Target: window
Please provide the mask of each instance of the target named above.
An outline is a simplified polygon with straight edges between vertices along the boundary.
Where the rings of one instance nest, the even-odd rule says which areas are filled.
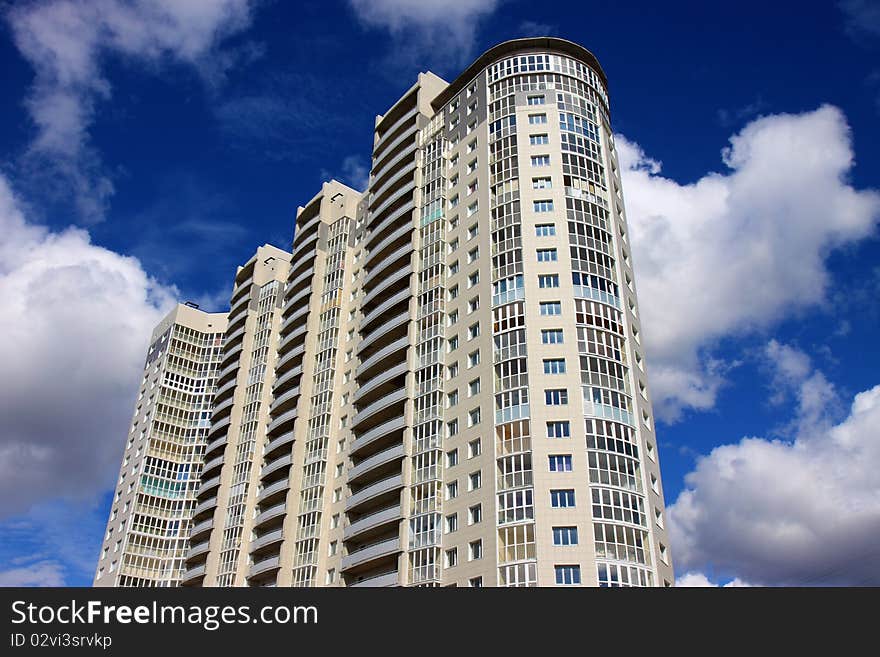
[[[458,517],[457,513],[454,513],[445,517],[445,529],[446,533],[452,533],[458,530]]]
[[[477,351],[471,352],[468,356],[468,367],[470,368],[475,366],[480,363],[480,350],[475,350]]]
[[[468,512],[468,520],[469,524],[479,524],[482,520],[482,504],[478,504],[473,506],[469,507]]]
[[[450,253],[456,251],[459,245],[459,240],[460,239],[456,238],[455,239],[448,243],[448,249]]]
[[[479,489],[481,486],[481,471],[477,471],[470,474],[468,480],[469,490],[473,491]]]
[[[454,311],[449,313],[448,316],[448,325],[451,326],[458,322],[459,314],[458,310]]]
[[[447,423],[447,433],[448,437],[452,437],[458,434],[459,428],[458,421],[459,420],[455,419]]]
[[[468,339],[474,339],[480,335],[480,327],[479,323],[475,323],[469,327],[468,332]]]
[[[558,260],[557,252],[557,248],[552,248],[548,249],[537,249],[537,262],[554,262]]]
[[[540,314],[543,316],[556,316],[561,315],[561,302],[555,301],[551,302],[540,302]]]
[[[548,189],[552,188],[552,181],[550,177],[537,177],[532,179],[533,189]]]
[[[545,401],[546,405],[568,405],[568,394],[566,389],[549,389],[544,391],[545,393]]]
[[[481,454],[481,439],[477,438],[478,439],[473,440],[468,443],[468,458],[473,458]]]
[[[566,438],[570,437],[570,421],[551,421],[546,423],[547,429],[547,438]]]
[[[457,566],[458,561],[457,548],[453,548],[445,551],[445,567],[449,568]]]
[[[342,488],[340,487],[341,488],[336,488],[333,492],[333,502],[340,502],[342,498]]]
[[[331,584],[334,582],[335,578],[335,573],[336,573],[335,569],[328,569],[326,573],[326,577],[325,582],[327,584]]]
[[[457,274],[459,270],[459,261],[457,260],[455,261],[449,265],[449,274],[452,275]]]
[[[459,288],[458,283],[450,288],[448,293],[450,301],[451,300],[453,300],[457,298],[459,293]]]
[[[528,96],[527,101],[528,105],[543,105],[545,102],[545,97],[542,95],[537,95],[533,96]]]
[[[468,287],[473,287],[479,283],[479,271],[476,271],[469,275],[468,280]]]
[[[548,134],[535,134],[530,136],[530,145],[545,145],[549,144]]]
[[[563,329],[546,329],[541,331],[542,339],[542,344],[563,344]]]
[[[450,468],[456,466],[458,463],[458,451],[459,450],[456,449],[446,452],[446,467]]]
[[[483,556],[483,551],[482,540],[477,540],[469,543],[469,560],[480,560]]]
[[[449,205],[450,209],[457,207],[459,203],[459,196],[460,195],[456,194],[450,198],[449,201]]]
[[[551,506],[554,508],[569,508],[575,506],[575,493],[573,489],[559,489],[555,490],[551,490]]]
[[[455,406],[458,402],[459,397],[457,389],[447,394],[447,407]]]
[[[540,288],[559,288],[559,274],[549,274],[547,275],[539,275],[538,280]]]
[[[451,230],[455,230],[459,225],[459,217],[456,215],[449,220],[449,229]]]
[[[473,426],[479,424],[481,421],[481,410],[478,406],[478,408],[470,410],[468,416],[469,426]]]
[[[479,224],[472,224],[468,229],[468,240],[472,239],[479,234]]]
[[[340,518],[340,514],[334,514],[331,518],[331,528],[334,529],[339,527]]]
[[[549,166],[550,164],[550,155],[538,155],[531,157],[531,165],[536,167]]]
[[[467,153],[470,153],[476,150],[477,144],[477,140],[475,139],[468,143],[467,148]]]
[[[570,527],[553,527],[553,544],[556,546],[578,545],[578,531],[577,527],[572,526]]]
[[[475,297],[468,301],[468,313],[470,314],[476,311],[479,307],[479,297]]]
[[[548,212],[553,211],[553,200],[534,200],[533,203],[533,209],[535,213]]]
[[[447,500],[451,499],[455,499],[458,495],[458,481],[454,481],[447,484],[446,489],[446,498]]]
[[[555,572],[556,584],[561,585],[576,585],[581,583],[580,567],[576,565],[561,565],[559,566],[555,566]]]
[[[478,181],[475,180],[469,184],[467,188],[467,196],[471,195],[477,191],[478,187]],[[470,234],[469,237],[471,237]]]
[[[468,262],[469,264],[473,262],[479,258],[479,247],[476,247],[468,252]]]
[[[459,339],[457,335],[448,339],[448,351],[451,352],[458,348],[459,344]]]
[[[338,543],[337,541],[333,541],[329,544],[328,549],[328,556],[333,556],[337,553]]]
[[[481,389],[480,379],[478,378],[471,381],[468,385],[469,392],[469,396],[473,396],[479,393]]]
[[[543,364],[545,374],[564,374],[566,371],[565,359],[544,359]]]
[[[483,582],[482,577],[477,576],[468,580],[469,587],[476,588],[483,588]]]
[[[555,236],[556,234],[555,224],[537,224],[536,227],[536,237],[542,237]]]
[[[530,125],[534,125],[545,124],[547,123],[547,115],[542,113],[540,114],[529,114],[528,121]]]
[[[457,361],[449,365],[447,371],[447,378],[452,378],[458,375],[459,370],[459,366]]]
[[[549,470],[552,472],[572,472],[572,455],[549,455],[548,459],[549,461]]]
[[[470,174],[476,171],[477,167],[478,160],[475,157],[473,160],[468,163],[467,169],[467,173]]]

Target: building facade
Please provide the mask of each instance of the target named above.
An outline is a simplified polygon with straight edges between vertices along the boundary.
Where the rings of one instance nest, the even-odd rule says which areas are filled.
[[[263,452],[274,447],[267,444],[267,423],[273,398],[272,394],[284,290],[291,254],[270,245],[263,245],[236,273],[216,389],[197,504],[193,512],[186,582],[198,578],[217,586],[240,586],[244,584]]]
[[[179,305],[159,323],[152,335],[136,404],[94,581],[95,586],[167,587],[179,585],[184,570],[190,531],[190,523],[200,479],[206,436],[210,426],[212,403],[226,322],[226,313],[206,313],[187,305]]]
[[[264,447],[251,450],[250,488],[257,498],[245,505],[235,576],[223,580],[212,574],[212,561],[222,561],[218,522],[230,503],[212,494],[213,480],[202,485],[196,531],[212,536],[192,551],[184,583],[192,585],[321,586],[662,586],[673,584],[661,481],[619,167],[611,129],[606,78],[595,56],[576,44],[553,37],[507,41],[486,52],[450,84],[427,72],[376,122],[370,182],[364,194],[333,181],[299,211],[282,303]],[[211,473],[220,471],[220,491],[235,465],[228,446],[208,444]]]

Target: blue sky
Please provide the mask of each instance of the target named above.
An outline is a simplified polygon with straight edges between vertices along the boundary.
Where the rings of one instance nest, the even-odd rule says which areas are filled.
[[[676,573],[681,584],[880,584],[880,469],[868,467],[880,459],[880,357],[876,345],[880,320],[880,194],[880,8],[867,0],[820,3],[653,3],[481,1],[349,0],[297,3],[208,0],[199,3],[48,0],[4,5],[0,54],[5,76],[0,111],[0,328],[3,332],[0,453],[0,584],[90,584],[149,331],[174,300],[193,299],[214,310],[225,307],[234,271],[264,241],[288,248],[296,209],[330,176],[360,187],[368,169],[373,121],[426,69],[450,80],[479,53],[503,39],[549,33],[581,43],[598,56],[610,80],[613,125],[624,163],[624,184],[652,386]]]

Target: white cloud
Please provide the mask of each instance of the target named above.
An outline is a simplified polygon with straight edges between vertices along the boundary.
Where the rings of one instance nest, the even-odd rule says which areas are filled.
[[[871,235],[880,216],[880,195],[874,190],[856,190],[847,180],[854,163],[848,124],[839,109],[825,105],[811,113],[770,115],[753,121],[733,137],[721,156],[728,172],[707,174],[686,186],[661,175],[661,163],[647,156],[639,146],[619,134],[617,138],[625,195],[654,400],[659,417],[671,421],[677,419],[684,408],[711,409],[729,364],[713,356],[713,349],[721,339],[767,328],[793,313],[821,304],[828,298],[830,276],[825,263],[829,252]]]
[[[696,572],[689,572],[677,578],[675,583],[676,587],[692,588],[699,587],[717,587],[720,585],[710,581],[708,577],[702,573]],[[742,581],[738,578],[736,578],[720,586],[724,588],[728,588],[751,587],[752,585]]]
[[[46,560],[27,565],[8,569],[0,571],[0,586],[5,587],[58,587],[65,586],[63,568],[58,562]]]
[[[358,19],[366,26],[388,30],[395,40],[394,59],[400,61],[429,55],[433,58],[444,57],[459,65],[469,59],[473,51],[476,33],[480,21],[495,11],[501,0],[435,0],[428,2],[421,0],[348,0]]]
[[[35,70],[35,81],[25,104],[37,129],[37,134],[29,150],[30,159],[36,158],[36,168],[44,167],[47,161],[67,180],[74,192],[79,213],[86,219],[100,219],[113,189],[112,181],[104,172],[97,153],[89,145],[88,129],[94,119],[96,103],[111,96],[111,86],[101,69],[106,55],[115,55],[157,65],[170,58],[195,67],[207,80],[216,79],[231,62],[231,54],[218,52],[216,46],[226,37],[246,27],[250,21],[250,0],[202,0],[185,2],[178,0],[44,0],[15,6],[8,14],[16,46]]]
[[[0,440],[0,517],[26,512],[36,503],[55,497],[89,498],[106,489],[116,472],[150,331],[173,304],[176,291],[159,284],[145,273],[139,261],[91,244],[88,232],[73,227],[58,233],[28,222],[5,179],[0,177],[0,324],[0,358],[5,384],[0,387],[0,417],[4,418]]]
[[[876,545],[880,530],[880,472],[875,465],[880,461],[880,385],[857,394],[846,418],[836,423],[830,420],[828,410],[837,400],[836,392],[820,372],[789,367],[792,359],[802,361],[804,355],[787,353],[794,348],[771,342],[766,353],[775,354],[781,370],[778,381],[786,381],[799,400],[793,441],[746,437],[736,444],[722,445],[698,460],[695,470],[685,476],[686,488],[668,509],[675,567],[688,574],[711,571],[761,585],[880,585],[880,548]]]

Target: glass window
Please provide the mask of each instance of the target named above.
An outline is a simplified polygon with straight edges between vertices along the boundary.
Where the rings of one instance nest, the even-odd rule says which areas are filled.
[[[555,490],[551,490],[551,506],[554,508],[570,508],[575,506],[575,491],[572,489],[557,489]]]
[[[553,527],[553,544],[556,546],[578,545],[578,532],[577,527],[572,526],[570,527]]]

